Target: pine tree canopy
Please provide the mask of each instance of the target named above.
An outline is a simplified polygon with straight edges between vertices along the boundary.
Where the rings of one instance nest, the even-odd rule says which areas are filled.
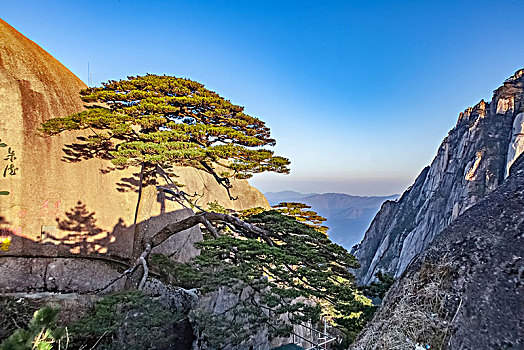
[[[322,225],[327,219],[317,214],[315,211],[311,210],[311,206],[298,202],[282,202],[275,205],[271,207],[284,215],[293,217],[298,221],[303,223],[313,228],[322,233],[327,234],[328,228],[327,226]]]
[[[290,216],[274,210],[241,214],[244,225],[224,226],[225,230],[215,240],[207,233],[204,241],[197,244],[202,253],[187,264],[170,263],[166,257],[155,256],[154,260],[166,282],[190,288],[199,288],[205,293],[227,286],[231,292],[242,296],[237,304],[224,313],[212,314],[201,311],[196,317],[198,326],[206,335],[213,348],[222,348],[227,342],[234,347],[260,330],[261,325],[266,324],[269,336],[289,336],[293,326],[311,322],[314,326],[322,314],[351,340],[363,326],[364,315],[371,306],[371,301],[358,291],[350,270],[359,267],[356,258],[340,246],[330,241],[328,237],[318,229],[300,221],[294,216]],[[216,225],[219,218],[227,218],[227,214],[212,213],[202,214]],[[260,239],[255,230],[261,230],[267,239]],[[281,317],[283,313],[287,315],[286,321]],[[229,331],[238,328],[238,333]]]
[[[99,87],[85,89],[80,92],[82,100],[91,104],[87,110],[70,116],[51,119],[42,124],[42,132],[47,135],[54,135],[67,130],[91,129],[94,134],[87,138],[87,144],[97,156],[108,156],[115,165],[121,166],[145,164],[188,166],[211,173],[220,183],[231,177],[242,179],[250,178],[253,174],[268,171],[283,173],[289,173],[289,160],[283,157],[275,156],[273,152],[262,147],[275,145],[275,141],[270,135],[270,131],[263,121],[244,113],[244,107],[233,104],[216,93],[205,88],[203,84],[188,79],[148,74],[144,76],[129,77],[125,80],[116,81],[112,80]],[[215,165],[219,165],[226,170],[216,174]]]

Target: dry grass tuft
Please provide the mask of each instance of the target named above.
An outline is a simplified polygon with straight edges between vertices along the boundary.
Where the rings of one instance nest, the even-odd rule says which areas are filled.
[[[450,325],[460,302],[460,298],[450,293],[450,280],[454,270],[450,261],[443,259],[437,263],[425,262],[420,270],[410,279],[400,280],[399,285],[395,285],[387,296],[387,301],[357,340],[351,349],[358,350],[385,349],[392,350],[415,349],[415,344],[430,345],[432,349],[445,349],[445,343],[451,332]]]

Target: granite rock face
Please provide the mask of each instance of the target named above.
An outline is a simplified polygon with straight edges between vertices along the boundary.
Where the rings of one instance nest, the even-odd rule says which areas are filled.
[[[149,278],[144,286],[143,292],[169,309],[174,310],[187,314],[191,309],[195,307],[199,299],[199,295],[195,289],[188,290],[163,283],[159,280],[154,278]]]
[[[416,343],[438,349],[523,349],[524,343],[524,155],[520,155],[510,169],[509,176],[504,183],[460,216],[431,243],[428,248],[413,261],[402,276],[389,290],[380,309],[355,342],[352,349],[414,349]]]
[[[368,229],[362,242],[353,249],[353,254],[360,260],[361,268],[355,271],[358,282],[368,284],[374,277],[375,273],[381,270],[399,277],[416,255],[420,253],[449,225],[468,209],[497,188],[504,180],[512,163],[524,149],[524,70],[519,70],[494,92],[492,101],[488,103],[483,101],[461,113],[456,125],[442,142],[431,165],[422,170],[412,186],[406,190],[399,200],[385,202]]]
[[[0,265],[0,272],[3,276],[0,285],[0,292],[5,293],[69,293],[88,294],[97,289],[103,288],[111,281],[120,276],[120,273],[116,267],[104,261],[88,259],[52,258],[2,257]],[[122,289],[125,281],[121,279],[103,291],[108,292]]]

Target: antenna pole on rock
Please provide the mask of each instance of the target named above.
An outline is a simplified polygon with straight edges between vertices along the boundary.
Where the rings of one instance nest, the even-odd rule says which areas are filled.
[[[90,71],[90,64],[88,61],[87,69],[88,67],[87,78],[87,83],[88,87],[91,87],[92,85],[92,77]]]

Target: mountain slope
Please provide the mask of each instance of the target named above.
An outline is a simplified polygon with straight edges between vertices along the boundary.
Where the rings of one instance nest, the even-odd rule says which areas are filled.
[[[389,202],[385,203],[366,232],[364,239],[353,252],[363,266],[355,272],[359,283],[369,283],[378,270],[383,270],[398,277],[413,258],[419,253],[444,229],[465,211],[499,186],[504,179],[511,164],[524,148],[524,135],[522,131],[524,127],[524,70],[520,70],[495,91],[491,103],[481,102],[459,115],[459,120],[442,143],[431,165],[423,170],[411,187],[406,190],[398,202]]]
[[[391,349],[413,349],[415,343],[430,345],[431,349],[523,349],[524,343],[524,154],[511,167],[510,175],[503,184],[459,217],[410,265],[402,276],[388,292],[380,309],[352,347],[356,350]]]
[[[310,205],[316,212],[328,219],[325,224],[330,228],[328,234],[333,241],[349,249],[361,240],[366,229],[384,201],[397,199],[399,195],[383,196],[384,197],[374,196],[369,197],[363,196],[354,196],[346,194],[336,193],[312,194],[304,194],[292,191],[285,191],[281,192],[275,192],[265,193],[265,195],[271,205],[284,201],[290,202],[295,201]]]

